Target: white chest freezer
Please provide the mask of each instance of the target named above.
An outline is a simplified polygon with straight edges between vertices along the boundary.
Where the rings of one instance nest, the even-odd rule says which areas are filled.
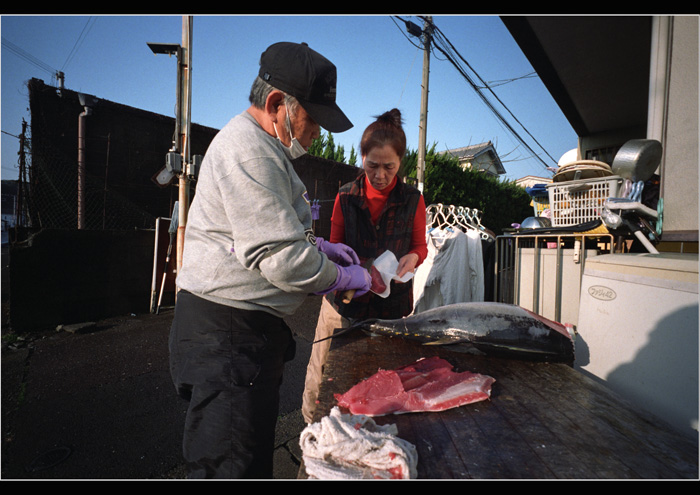
[[[606,383],[612,390],[688,434],[698,433],[698,255],[670,253],[650,254],[602,254],[588,260],[582,277],[575,367]]]

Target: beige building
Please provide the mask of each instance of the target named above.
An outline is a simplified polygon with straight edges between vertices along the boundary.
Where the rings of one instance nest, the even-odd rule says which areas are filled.
[[[460,165],[465,170],[469,169],[482,171],[496,177],[507,173],[491,141],[488,142],[449,150],[440,153],[450,155],[458,159]]]
[[[531,187],[536,184],[548,184],[552,182],[552,178],[547,178],[529,175],[515,180],[516,185],[526,188]]]

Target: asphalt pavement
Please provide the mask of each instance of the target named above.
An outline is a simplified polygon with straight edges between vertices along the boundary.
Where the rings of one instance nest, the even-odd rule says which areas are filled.
[[[172,308],[164,308],[157,314],[126,315],[110,318],[78,327],[63,327],[23,338],[3,332],[2,359],[2,480],[72,479],[103,480],[184,479],[186,475],[180,447],[187,403],[176,395],[168,370],[168,335],[173,313]],[[296,358],[286,365],[281,392],[281,404],[276,439],[274,480],[293,480],[298,478],[301,455],[298,438],[305,425],[300,411],[305,373],[320,305],[320,296],[310,296],[294,316],[286,318],[297,343]]]

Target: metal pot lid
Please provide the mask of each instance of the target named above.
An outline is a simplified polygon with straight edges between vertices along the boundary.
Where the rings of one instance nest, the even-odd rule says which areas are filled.
[[[660,162],[662,154],[662,147],[659,141],[651,139],[634,139],[626,142],[616,154],[612,164],[612,170],[614,174],[633,181],[645,181],[651,178],[656,170]]]

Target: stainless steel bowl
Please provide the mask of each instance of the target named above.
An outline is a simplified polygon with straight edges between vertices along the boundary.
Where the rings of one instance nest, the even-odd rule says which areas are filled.
[[[521,223],[520,228],[523,229],[529,229],[544,228],[551,227],[551,223],[550,219],[543,217],[536,217],[532,216],[527,218]]]

